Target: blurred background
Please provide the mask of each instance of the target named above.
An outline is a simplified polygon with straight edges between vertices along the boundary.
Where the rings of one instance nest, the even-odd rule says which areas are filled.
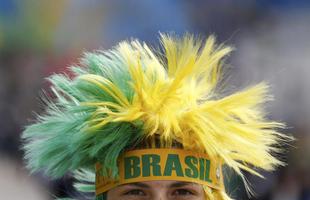
[[[52,180],[40,173],[30,176],[23,164],[20,137],[24,126],[34,121],[34,112],[41,112],[39,97],[41,89],[46,89],[49,85],[44,78],[54,73],[65,71],[68,66],[77,62],[82,52],[100,48],[108,49],[121,40],[136,38],[146,41],[150,44],[158,44],[158,32],[173,32],[179,35],[188,32],[205,37],[210,34],[215,34],[220,42],[234,45],[237,49],[229,58],[229,69],[232,88],[240,88],[266,80],[272,84],[272,89],[275,99],[268,107],[272,117],[277,120],[286,122],[289,128],[285,131],[292,134],[297,138],[292,147],[287,147],[286,157],[281,158],[288,162],[288,166],[280,168],[272,173],[264,173],[266,180],[247,175],[256,197],[248,197],[240,181],[236,177],[228,189],[230,194],[237,200],[255,199],[260,200],[310,200],[310,55],[310,0],[216,0],[126,0],[60,0],[56,1],[44,0],[0,0],[0,199],[9,199],[52,200],[55,196],[62,197],[73,194],[70,176],[57,180]]]

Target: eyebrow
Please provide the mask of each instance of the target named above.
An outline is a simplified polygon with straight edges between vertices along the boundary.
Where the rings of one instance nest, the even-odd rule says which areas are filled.
[[[150,188],[150,186],[146,184],[137,182],[135,183],[130,183],[125,185],[134,186],[135,186],[143,188]]]
[[[170,185],[168,186],[171,187],[181,187],[191,185],[195,185],[193,183],[189,182],[175,182]]]

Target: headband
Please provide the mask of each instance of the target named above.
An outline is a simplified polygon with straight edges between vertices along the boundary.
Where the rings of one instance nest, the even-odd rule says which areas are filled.
[[[119,175],[118,179],[114,180],[104,176],[100,172],[101,167],[99,162],[96,167],[96,195],[103,193],[119,185],[137,182],[151,181],[166,180],[177,181],[192,182],[218,190],[223,190],[222,166],[220,160],[212,160],[205,154],[178,149],[144,149],[142,150],[136,150],[128,151],[119,157],[118,167],[119,165]]]

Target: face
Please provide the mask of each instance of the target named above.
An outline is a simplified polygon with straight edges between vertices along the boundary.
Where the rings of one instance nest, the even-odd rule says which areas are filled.
[[[187,182],[173,181],[146,181],[148,182],[143,182],[127,184],[119,186],[111,190],[107,194],[107,200],[204,200],[204,191],[202,186],[198,184],[194,183]]]

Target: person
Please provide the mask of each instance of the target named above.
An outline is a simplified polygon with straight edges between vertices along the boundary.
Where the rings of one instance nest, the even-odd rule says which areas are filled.
[[[268,93],[268,84],[263,82],[227,95],[224,85],[222,70],[226,56],[231,52],[232,48],[223,44],[216,44],[214,35],[209,37],[204,41],[188,34],[181,37],[161,33],[162,48],[151,48],[145,43],[136,40],[120,42],[116,47],[107,51],[98,50],[92,53],[85,53],[79,65],[70,67],[73,77],[63,74],[57,74],[47,78],[52,84],[51,89],[52,95],[45,98],[46,112],[38,116],[36,122],[26,127],[23,133],[25,156],[29,167],[33,172],[43,170],[52,177],[57,178],[68,172],[82,170],[82,175],[76,176],[82,181],[78,188],[83,191],[95,191],[97,200],[140,200],[144,199],[157,200],[199,200],[203,199],[216,200],[227,200],[231,199],[225,192],[222,166],[226,165],[232,169],[245,181],[244,171],[260,176],[258,169],[271,170],[284,163],[274,156],[280,151],[282,143],[292,139],[280,132],[285,124],[268,119],[264,106],[265,102],[271,99]],[[95,184],[85,188],[83,180],[88,179],[86,174],[94,174]],[[245,186],[249,189],[246,181]]]

